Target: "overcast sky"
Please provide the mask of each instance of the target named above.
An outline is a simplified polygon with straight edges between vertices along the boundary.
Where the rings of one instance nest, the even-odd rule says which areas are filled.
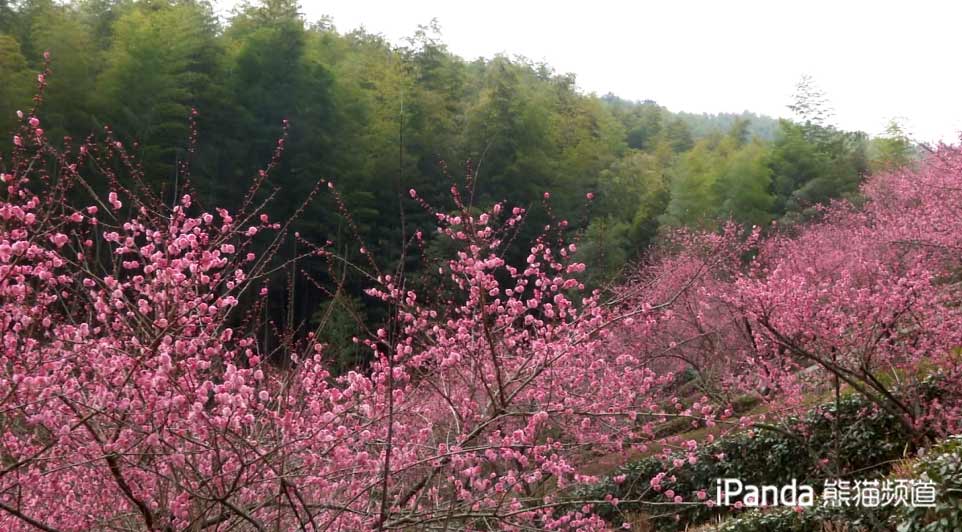
[[[785,117],[795,83],[809,73],[831,101],[837,126],[879,134],[890,118],[899,118],[916,139],[957,141],[962,124],[961,3],[952,1],[870,2],[837,0],[777,1],[609,1],[438,0],[367,1],[363,0],[302,1],[303,11],[309,22],[329,14],[341,33],[360,26],[398,42],[435,17],[441,23],[443,38],[451,51],[467,59],[504,53],[546,62],[562,73],[575,73],[581,90],[601,94],[612,92],[626,99],[652,99],[674,111],[709,112],[738,112],[745,110]]]

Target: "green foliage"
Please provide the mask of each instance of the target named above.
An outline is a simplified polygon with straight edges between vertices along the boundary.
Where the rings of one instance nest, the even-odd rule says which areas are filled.
[[[838,530],[848,532],[878,532],[882,529],[886,512],[881,509],[866,510],[854,507],[836,507],[820,506],[817,501],[815,506],[798,511],[792,508],[779,508],[764,510],[753,510],[721,523],[716,532],[824,532],[828,530]]]
[[[668,123],[662,133],[662,137],[668,144],[674,152],[679,153],[693,149],[694,141],[693,136],[689,127],[682,119],[676,118]]]
[[[817,500],[816,505],[801,512],[788,508],[749,511],[721,523],[716,530],[722,532],[824,532],[828,523],[834,524],[834,530],[845,530],[851,532],[954,532],[962,529],[962,437],[954,436],[927,451],[914,465],[915,478],[934,482],[936,494],[935,507],[909,506],[867,508],[852,505],[837,507],[821,506]]]
[[[596,218],[590,222],[585,235],[585,243],[579,247],[577,258],[588,266],[587,282],[590,286],[599,286],[617,276],[626,263],[630,241],[629,236],[630,227],[627,223],[618,221],[610,216]]]
[[[46,94],[47,102],[43,109],[44,125],[52,139],[76,132],[91,129],[93,125],[91,114],[96,87],[94,74],[97,68],[97,56],[92,36],[74,9],[58,9],[52,7],[35,13],[31,34],[35,45],[40,49],[48,51],[57,59],[54,74],[49,81]]]
[[[880,172],[895,169],[909,165],[918,157],[910,139],[899,123],[893,120],[889,123],[883,136],[872,139],[870,146],[871,160],[870,165],[872,172]]]
[[[331,359],[332,369],[336,374],[344,372],[355,366],[362,357],[362,348],[353,340],[363,336],[364,332],[365,313],[360,299],[340,294],[322,303],[312,317],[312,322],[318,327],[318,340],[326,345],[324,352]]]
[[[765,146],[756,140],[732,153],[725,167],[715,182],[716,194],[720,201],[718,207],[719,216],[732,219],[742,224],[764,226],[771,221],[775,197],[770,193],[772,172],[766,163],[767,152]]]
[[[718,222],[731,219],[746,225],[766,225],[771,219],[775,199],[771,192],[771,169],[767,166],[768,147],[757,140],[747,142],[747,125],[737,121],[727,136],[699,140],[692,149],[681,156],[672,169],[671,196],[663,221],[668,225],[685,225],[695,227],[711,227]]]
[[[31,75],[24,57],[21,52],[20,46],[16,38],[7,34],[0,34],[0,70],[3,74],[3,81],[0,85],[0,104],[6,111],[0,118],[0,126],[6,126],[5,131],[11,131],[15,118],[12,110],[27,108],[30,102]]]
[[[715,184],[721,165],[720,160],[723,155],[715,150],[707,139],[696,143],[693,148],[680,157],[671,171],[670,188],[670,201],[662,221],[665,225],[706,228],[714,224],[714,210],[719,202],[717,197]]]
[[[799,124],[782,120],[779,134],[772,146],[768,163],[773,173],[773,190],[776,198],[774,207],[776,215],[796,215],[817,204],[824,203],[834,198],[850,196],[856,193],[861,180],[867,172],[866,139],[864,134],[845,132],[811,123]]]
[[[172,189],[173,173],[177,148],[183,144],[188,135],[186,119],[192,106],[200,105],[202,92],[207,90],[212,79],[210,75],[217,53],[211,29],[213,15],[209,10],[192,3],[144,3],[133,6],[122,14],[113,25],[111,46],[104,54],[104,68],[97,79],[96,104],[98,121],[109,124],[126,140],[140,143],[139,155],[145,166],[149,180],[159,187]]]
[[[636,118],[633,122],[632,127],[628,132],[626,140],[629,147],[641,150],[650,150],[654,148],[655,142],[662,130],[662,125],[664,118],[664,111],[652,103],[647,103],[638,107],[639,111]]]
[[[600,173],[594,211],[611,217],[615,220],[630,222],[629,240],[633,249],[643,248],[650,244],[654,234],[653,227],[647,227],[646,223],[657,219],[664,211],[668,196],[665,168],[666,158],[657,154],[635,150],[631,150]]]
[[[745,141],[756,139],[765,142],[775,139],[778,129],[778,120],[764,115],[759,115],[749,111],[745,111],[739,114],[731,113],[710,114],[706,113],[699,114],[680,112],[676,115],[687,124],[694,138],[698,139],[726,133],[739,123],[743,124],[745,132]]]
[[[937,496],[935,508],[917,507],[905,507],[898,517],[898,532],[951,532],[962,530],[962,436],[954,436],[931,449],[915,464],[915,470],[920,478],[934,482]]]
[[[11,5],[11,0],[0,0],[0,33],[9,33],[16,23],[17,15],[12,6]]]
[[[799,418],[789,418],[776,425],[730,435],[702,447],[697,452],[698,461],[673,468],[670,459],[685,456],[680,454],[667,458],[653,456],[622,466],[601,483],[590,488],[592,495],[600,499],[609,493],[623,501],[640,500],[665,503],[664,495],[649,489],[648,480],[663,470],[674,476],[676,481],[665,486],[687,497],[703,488],[713,497],[716,478],[737,478],[749,485],[784,485],[793,481],[818,487],[825,478],[840,478],[857,473],[858,478],[877,477],[886,474],[892,463],[911,445],[898,420],[887,413],[875,409],[859,396],[842,396],[837,409],[834,401],[815,407]],[[732,512],[702,505],[681,504],[659,507],[658,516],[651,518],[656,530],[676,530]],[[805,528],[825,515],[776,511],[753,514],[745,528],[733,528],[732,532],[746,530],[789,530],[820,530]],[[623,512],[651,510],[643,503],[623,502],[616,508],[608,507],[605,515],[617,524],[623,517]],[[625,481],[618,485],[611,479],[622,474],[626,475]],[[938,393],[937,389],[926,389],[923,393]]]

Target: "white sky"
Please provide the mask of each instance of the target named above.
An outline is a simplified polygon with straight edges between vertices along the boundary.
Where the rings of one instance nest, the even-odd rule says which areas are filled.
[[[746,110],[785,117],[795,84],[806,72],[828,96],[835,113],[836,126],[879,134],[890,118],[899,118],[917,140],[957,142],[962,125],[962,67],[960,60],[962,2],[921,0],[910,2],[823,0],[784,1],[594,0],[589,2],[514,0],[408,0],[386,1],[348,0],[301,1],[309,22],[330,14],[338,30],[345,33],[359,26],[397,42],[436,17],[450,50],[467,59],[504,53],[547,62],[558,71],[575,73],[581,90],[602,94],[610,92],[627,99],[652,99],[674,111],[709,112],[738,112]]]

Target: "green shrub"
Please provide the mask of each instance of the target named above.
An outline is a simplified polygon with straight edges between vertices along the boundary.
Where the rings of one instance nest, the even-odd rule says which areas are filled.
[[[884,475],[893,461],[911,444],[899,421],[889,414],[876,408],[858,395],[841,397],[837,409],[834,401],[813,408],[800,418],[787,418],[771,430],[756,428],[751,434],[743,432],[723,438],[697,450],[697,463],[674,468],[661,457],[650,457],[625,465],[598,484],[583,489],[581,494],[600,499],[608,492],[622,501],[639,500],[643,502],[621,502],[617,508],[610,505],[596,509],[614,524],[621,524],[625,514],[640,511],[652,513],[648,502],[667,503],[664,495],[651,489],[648,481],[661,471],[667,471],[677,479],[664,485],[687,498],[700,489],[706,489],[710,498],[714,498],[715,480],[719,478],[737,478],[749,485],[784,485],[796,479],[799,484],[808,484],[818,489],[826,478],[835,478],[857,472],[857,479]],[[800,513],[786,509],[750,513],[744,528],[733,528],[732,531],[751,530],[806,531],[825,518],[825,512],[840,510],[827,508],[810,508]],[[665,531],[679,530],[733,512],[730,508],[722,509],[699,505],[684,504],[658,506],[658,513],[649,519],[655,530]],[[844,518],[846,523],[858,523],[863,516],[867,521],[866,531],[880,523],[880,517],[852,515]],[[839,470],[828,467],[821,461],[831,457]],[[839,429],[837,456],[835,439],[836,415]],[[617,485],[612,479],[625,474],[625,480]],[[716,457],[723,453],[724,459]]]
[[[746,512],[721,523],[714,529],[718,532],[823,532],[827,530],[836,530],[848,532],[959,532],[962,528],[962,436],[954,436],[934,447],[919,458],[914,467],[915,478],[931,481],[935,483],[936,499],[934,507],[909,506],[868,508],[851,506],[838,508],[816,506],[797,513],[793,509],[783,508]],[[835,527],[826,527],[831,522]]]
[[[934,508],[918,507],[905,507],[900,513],[898,521],[898,532],[957,532],[962,530],[962,436],[954,436],[927,452],[916,464],[915,470],[919,477],[934,482],[936,486],[936,503]]]
[[[800,511],[782,507],[765,510],[752,510],[725,521],[714,528],[714,532],[828,532],[832,531],[845,532],[894,532],[894,528],[889,524],[897,509],[890,507],[871,508],[853,507],[836,507],[822,506],[816,501],[816,505]]]

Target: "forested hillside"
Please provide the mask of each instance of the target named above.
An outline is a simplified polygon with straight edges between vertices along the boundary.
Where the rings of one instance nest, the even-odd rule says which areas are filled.
[[[272,157],[278,137],[285,136],[284,153],[269,174],[270,217],[283,220],[294,214],[322,178],[336,183],[343,202],[341,210],[327,194],[308,203],[289,229],[311,242],[337,241],[344,255],[359,261],[358,245],[345,245],[345,236],[360,237],[384,267],[392,268],[402,254],[401,196],[414,187],[429,204],[444,204],[452,180],[473,172],[475,200],[481,208],[500,200],[533,208],[519,241],[529,241],[552,216],[569,219],[569,230],[582,232],[580,258],[590,266],[590,283],[598,287],[618,277],[624,265],[640,258],[659,233],[676,225],[709,229],[730,218],[740,223],[766,226],[773,220],[798,221],[816,204],[852,194],[868,171],[910,160],[915,151],[896,125],[887,138],[870,140],[863,133],[839,131],[823,120],[823,102],[813,85],[801,83],[794,106],[798,122],[780,121],[746,112],[718,115],[671,112],[652,101],[636,102],[579,92],[575,77],[520,57],[462,58],[449,52],[435,23],[419,28],[400,46],[363,31],[339,33],[330,20],[305,21],[295,0],[270,0],[242,5],[224,22],[206,2],[74,1],[29,0],[0,6],[0,105],[27,110],[47,50],[52,71],[43,106],[47,138],[117,138],[142,166],[144,185],[169,204],[186,191],[205,205],[240,206],[248,183]],[[332,296],[301,280],[295,300],[272,292],[271,307],[279,320],[306,321]],[[358,278],[347,272],[344,304],[379,319],[377,305],[359,295]],[[424,229],[433,223],[423,211],[407,209],[407,226]],[[331,272],[306,261],[300,266],[326,280]],[[551,216],[540,203],[545,191],[551,193]],[[16,118],[7,114],[1,126],[11,128]],[[281,254],[296,255],[296,247],[286,247]],[[344,209],[350,212],[354,229],[346,222]]]

